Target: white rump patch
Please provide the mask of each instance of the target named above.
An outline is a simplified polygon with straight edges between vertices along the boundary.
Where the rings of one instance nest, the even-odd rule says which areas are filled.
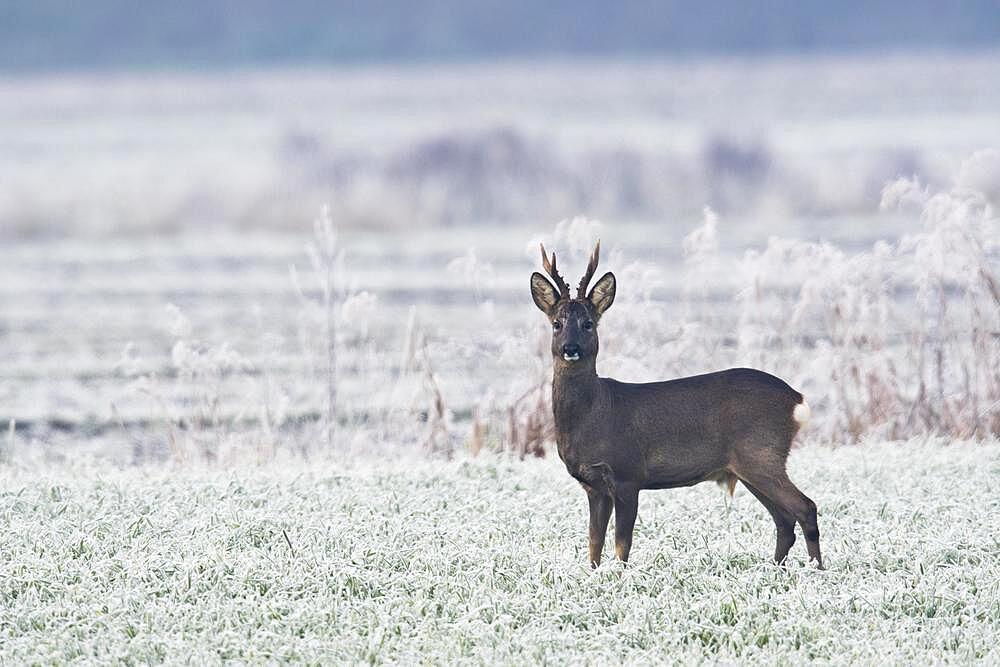
[[[792,415],[793,419],[799,424],[800,428],[804,427],[809,422],[811,415],[811,410],[804,398],[803,401],[795,406]]]

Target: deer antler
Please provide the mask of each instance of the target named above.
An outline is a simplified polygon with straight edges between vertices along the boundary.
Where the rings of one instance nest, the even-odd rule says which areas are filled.
[[[600,240],[598,240],[589,261],[587,269],[579,284],[577,292],[577,298],[582,299],[586,298],[586,290],[598,266],[600,249]]]
[[[543,266],[546,271],[554,281],[560,292],[560,299],[571,299],[569,286],[557,271],[556,260],[556,256],[553,251],[550,262],[542,243],[540,246]]]

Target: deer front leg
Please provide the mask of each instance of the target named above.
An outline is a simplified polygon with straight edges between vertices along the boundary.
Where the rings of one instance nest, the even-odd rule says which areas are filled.
[[[589,557],[591,566],[595,568],[600,564],[608,525],[613,505],[611,497],[591,487],[585,487],[588,496],[589,508]]]
[[[615,490],[614,506],[616,519],[615,530],[615,547],[616,555],[623,563],[627,563],[631,547],[634,525],[636,519],[638,506],[638,486],[631,484],[617,484]]]

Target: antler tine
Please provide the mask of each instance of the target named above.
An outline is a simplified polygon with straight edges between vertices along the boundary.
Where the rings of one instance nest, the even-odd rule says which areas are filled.
[[[600,240],[598,240],[592,254],[586,271],[579,284],[577,292],[577,298],[582,299],[586,298],[586,290],[598,266],[600,249]]]
[[[552,253],[550,262],[543,245],[540,243],[543,267],[555,282],[559,290],[562,299],[570,299],[570,287],[557,271],[556,254]]]
[[[551,276],[552,270],[552,266],[545,250],[544,244],[540,243],[540,247],[543,267],[547,273]]]

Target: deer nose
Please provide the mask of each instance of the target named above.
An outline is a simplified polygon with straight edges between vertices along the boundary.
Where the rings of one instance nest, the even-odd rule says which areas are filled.
[[[575,361],[579,359],[580,355],[580,347],[576,344],[565,344],[562,349],[564,359],[568,361]]]

